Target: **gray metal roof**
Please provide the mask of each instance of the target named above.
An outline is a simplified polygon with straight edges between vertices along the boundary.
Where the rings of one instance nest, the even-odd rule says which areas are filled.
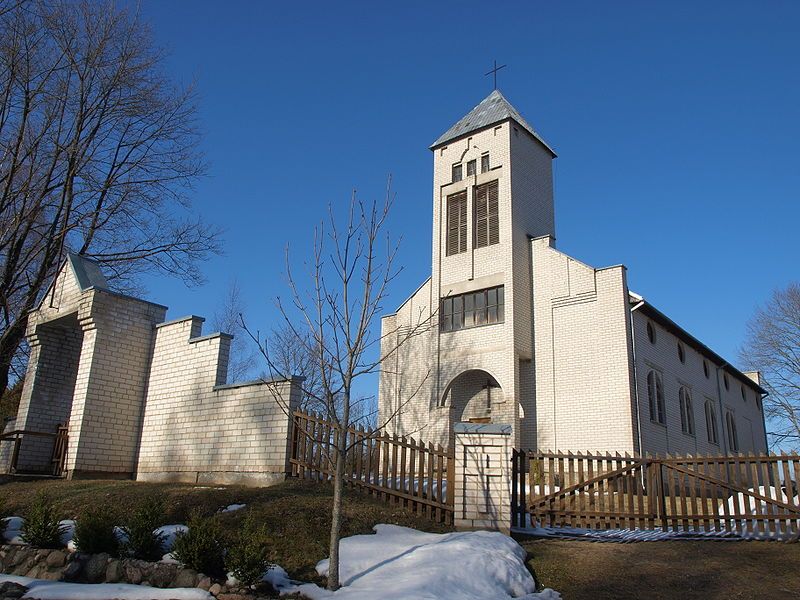
[[[465,116],[458,121],[436,140],[430,147],[432,149],[472,132],[485,128],[511,118],[526,130],[555,156],[555,152],[522,117],[519,113],[506,99],[499,90],[495,90],[484,99]]]
[[[82,291],[92,287],[103,289],[108,289],[108,283],[99,266],[96,262],[80,255],[70,252],[68,255],[68,259]]]

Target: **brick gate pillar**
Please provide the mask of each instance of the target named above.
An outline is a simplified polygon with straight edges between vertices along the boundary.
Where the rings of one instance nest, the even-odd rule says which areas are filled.
[[[490,529],[509,533],[511,524],[511,500],[510,496],[513,429],[511,425],[458,423],[454,425],[455,439],[455,494],[454,523],[457,528],[472,529]]]

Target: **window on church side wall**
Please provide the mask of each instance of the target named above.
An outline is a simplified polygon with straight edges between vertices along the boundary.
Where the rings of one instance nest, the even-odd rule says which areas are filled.
[[[703,368],[704,374],[707,379],[710,377],[709,365],[707,361],[703,359]]]
[[[742,399],[745,403],[747,402],[747,398],[746,391],[744,385],[742,385],[741,388],[741,395]]]
[[[461,163],[457,163],[452,166],[452,182],[457,182],[463,180],[463,168]]]
[[[730,387],[728,375],[727,374],[723,374],[723,381],[726,391],[728,391]]]
[[[490,161],[488,152],[481,155],[481,173],[489,172],[490,168]]]
[[[447,211],[446,255],[449,256],[467,251],[467,193],[464,191],[447,197]]]
[[[710,443],[718,444],[718,436],[717,429],[716,412],[714,406],[713,401],[707,400],[705,404],[705,413],[707,434],[707,438]]]
[[[733,412],[728,411],[726,414],[726,418],[727,440],[730,451],[738,452],[739,448],[738,443],[738,437],[735,420]]]
[[[474,217],[475,247],[479,248],[499,243],[498,181],[496,180],[476,187],[474,194]]]
[[[474,176],[476,173],[476,160],[472,160],[467,162],[467,176]]]
[[[647,379],[649,407],[650,411],[650,418],[653,422],[665,425],[666,421],[664,398],[663,381],[660,373],[652,369],[648,374]]]
[[[681,417],[681,424],[683,433],[690,435],[695,435],[693,406],[690,393],[686,387],[681,387],[679,391],[679,402]]]
[[[683,346],[679,341],[677,346],[678,356],[681,363],[685,363],[685,351]]]
[[[504,286],[491,288],[443,298],[440,304],[440,327],[443,332],[454,331],[479,326],[504,322]]]
[[[655,328],[652,322],[648,321],[647,324],[647,334],[649,341],[653,344],[655,344],[656,340],[656,335]]]

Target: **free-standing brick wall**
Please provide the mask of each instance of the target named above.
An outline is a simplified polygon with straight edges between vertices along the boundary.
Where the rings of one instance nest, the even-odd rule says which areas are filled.
[[[283,479],[287,470],[290,417],[286,414],[300,403],[299,381],[257,382],[224,386],[231,336],[219,333],[201,337],[202,318],[195,316],[157,326],[138,463],[137,480],[231,483],[264,485]]]
[[[300,396],[298,380],[226,385],[230,336],[222,333],[201,337],[202,318],[192,316],[164,324],[165,307],[108,290],[97,266],[71,254],[39,308],[30,315],[27,332],[32,351],[15,426],[20,429],[54,434],[57,425],[69,419],[69,439],[65,467],[68,477],[134,477],[145,480],[168,480],[267,484],[285,477],[291,408],[296,407]],[[52,440],[32,437],[23,443],[18,464],[20,470],[47,472],[51,467]]]

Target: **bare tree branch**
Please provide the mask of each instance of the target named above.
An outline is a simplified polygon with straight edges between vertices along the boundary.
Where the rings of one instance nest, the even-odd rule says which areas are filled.
[[[764,410],[772,429],[769,434],[773,445],[788,450],[800,450],[800,283],[794,282],[784,289],[775,291],[765,306],[759,308],[748,324],[747,338],[741,352],[742,360],[750,369],[760,371],[764,380],[762,384],[770,394],[764,399]]]

